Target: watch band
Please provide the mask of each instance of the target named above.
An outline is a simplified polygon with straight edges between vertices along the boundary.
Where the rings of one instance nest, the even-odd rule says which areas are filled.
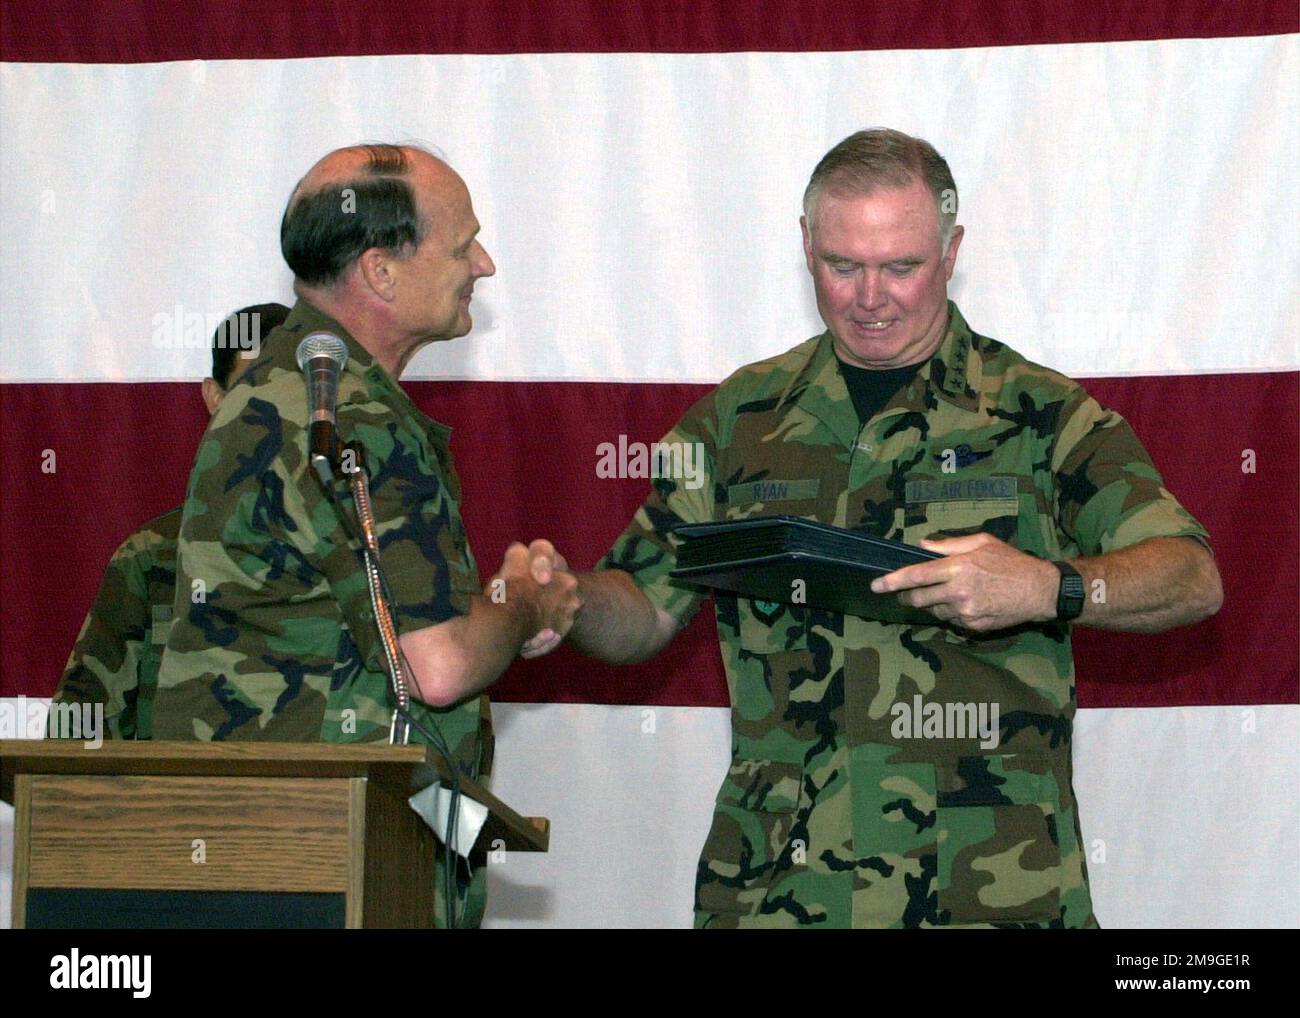
[[[1066,562],[1056,561],[1052,563],[1060,572],[1061,576],[1058,592],[1056,611],[1058,621],[1071,621],[1079,617],[1083,609],[1085,597],[1084,583],[1080,573]]]

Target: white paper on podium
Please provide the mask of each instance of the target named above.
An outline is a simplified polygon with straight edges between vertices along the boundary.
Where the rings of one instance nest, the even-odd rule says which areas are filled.
[[[445,840],[453,793],[438,782],[434,782],[408,799],[411,807],[433,831],[440,840]],[[459,801],[456,829],[451,848],[468,861],[468,855],[488,817],[489,812],[486,806],[462,794]]]

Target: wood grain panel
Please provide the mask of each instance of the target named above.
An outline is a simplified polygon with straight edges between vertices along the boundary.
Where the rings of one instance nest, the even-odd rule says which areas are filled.
[[[435,852],[440,850],[431,830],[409,805],[404,796],[380,782],[370,781],[366,792],[364,825],[367,848],[364,901],[364,925],[368,928],[431,928],[434,922]]]
[[[28,884],[33,887],[133,888],[144,889],[346,892],[347,884],[349,785],[347,778],[262,780],[258,778],[225,778],[218,782],[202,777],[142,776],[79,776],[46,774],[31,777],[31,847]],[[202,839],[206,861],[194,862],[194,839]]]
[[[15,808],[14,831],[14,849],[11,910],[11,929],[26,928],[27,890],[29,883],[29,841],[27,836],[30,824],[32,776],[27,775],[17,775],[14,782],[13,803]]]
[[[363,778],[350,778],[349,783],[349,829],[348,833],[350,846],[345,907],[345,927],[351,929],[362,928],[364,922],[366,839],[366,805],[368,782]]]

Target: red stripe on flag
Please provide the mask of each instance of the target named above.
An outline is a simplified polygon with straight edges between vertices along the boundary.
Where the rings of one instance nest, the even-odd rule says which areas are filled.
[[[639,3],[610,3],[605,0],[411,0],[391,7],[361,3],[305,3],[299,0],[193,0],[179,5],[170,0],[143,0],[99,5],[69,0],[8,0],[0,6],[0,52],[7,61],[126,63],[203,59],[247,59],[400,54],[567,52],[705,52],[917,49],[1271,35],[1300,32],[1300,17],[1294,2],[1224,3],[1219,0],[1129,3],[1076,0],[954,0],[941,4],[907,0],[878,0],[870,5],[833,0],[767,0],[743,4],[730,0],[643,0]]]
[[[1093,707],[1300,702],[1298,545],[1300,372],[1089,380],[1087,388],[1134,423],[1173,492],[1210,530],[1227,594],[1221,615],[1198,626],[1152,637],[1082,630],[1076,636],[1080,704]],[[0,478],[6,506],[0,525],[0,692],[46,695],[52,691],[113,547],[145,520],[180,502],[204,418],[196,384],[0,384]],[[646,480],[596,478],[596,447],[625,433],[630,443],[656,441],[708,386],[677,384],[415,382],[405,386],[419,406],[456,429],[453,445],[464,487],[466,524],[482,573],[491,574],[509,542],[547,536],[578,569],[590,568],[607,549],[646,494]],[[522,662],[493,690],[498,699],[532,702],[582,702],[704,706],[728,703],[710,612],[707,608],[663,658],[645,665],[618,669],[594,664],[565,649],[539,662]],[[40,469],[46,449],[55,451],[55,473]],[[1247,450],[1254,452],[1254,473],[1243,471]]]

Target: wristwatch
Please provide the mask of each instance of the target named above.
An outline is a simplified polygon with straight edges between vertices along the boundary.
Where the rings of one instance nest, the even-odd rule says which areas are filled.
[[[1067,563],[1062,561],[1056,561],[1052,563],[1061,574],[1056,607],[1058,621],[1071,621],[1079,617],[1083,609],[1085,597],[1084,583],[1080,573]]]

